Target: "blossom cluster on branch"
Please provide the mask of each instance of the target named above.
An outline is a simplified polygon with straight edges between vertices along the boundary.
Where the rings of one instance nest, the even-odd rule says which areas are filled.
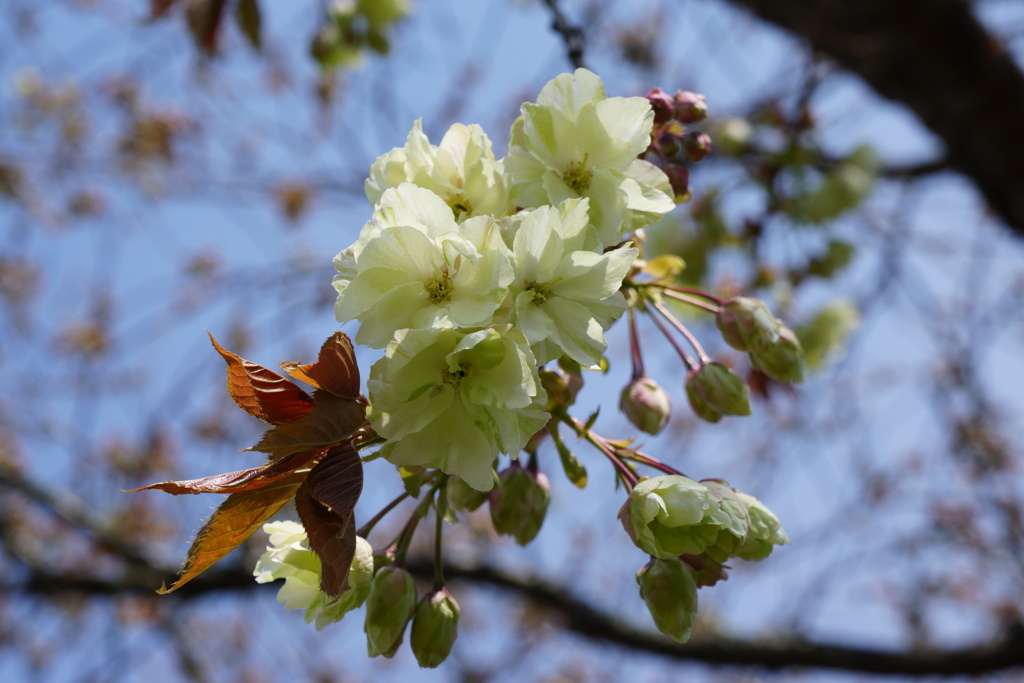
[[[687,369],[686,392],[695,415],[709,422],[750,413],[748,384],[725,364],[712,360],[670,307],[682,304],[712,314],[726,344],[749,354],[751,366],[769,381],[801,381],[801,352],[795,336],[758,300],[742,297],[726,300],[673,282],[683,265],[676,257],[643,258],[644,231],[689,196],[689,166],[711,151],[708,135],[686,128],[707,116],[703,97],[681,91],[672,98],[656,88],[646,97],[607,97],[601,79],[585,69],[553,78],[513,124],[507,156],[499,160],[481,127],[454,124],[435,146],[415,122],[405,145],[374,162],[364,188],[374,210],[355,242],[335,257],[336,320],[360,323],[355,341],[384,352],[369,370],[366,399],[358,394],[358,373],[348,337],[337,332],[312,365],[283,364],[289,375],[315,387],[311,398],[289,380],[217,347],[229,365],[229,389],[240,407],[274,425],[253,449],[269,453],[267,465],[242,472],[148,486],[173,493],[219,492],[232,494],[198,535],[175,589],[224,555],[294,497],[301,522],[266,523],[271,545],[255,569],[258,582],[285,579],[278,599],[322,628],[363,604],[369,655],[393,656],[411,622],[411,647],[421,666],[435,667],[446,658],[456,638],[459,606],[445,586],[441,560],[443,524],[486,504],[495,530],[524,546],[536,537],[546,517],[551,485],[539,465],[538,448],[549,439],[570,482],[583,487],[587,470],[559,433],[565,428],[605,457],[629,493],[618,515],[631,541],[652,558],[636,577],[658,630],[677,640],[687,640],[696,615],[696,589],[723,580],[731,559],[760,560],[788,539],[775,515],[763,503],[717,479],[698,481],[638,450],[630,439],[606,439],[593,430],[596,415],[583,422],[569,414],[588,370],[605,367],[606,330],[628,311],[633,375],[619,406],[636,428],[654,435],[663,429],[672,411],[668,395],[644,370],[636,317],[647,314],[672,345]],[[380,457],[398,468],[406,491],[357,530],[353,510],[362,485],[362,461]],[[432,591],[421,597],[404,563],[413,533],[433,511],[436,575]],[[419,500],[395,538],[375,553],[366,540],[379,521],[409,499]]]

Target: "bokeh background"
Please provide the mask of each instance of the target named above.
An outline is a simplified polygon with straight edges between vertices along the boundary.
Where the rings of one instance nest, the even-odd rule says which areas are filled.
[[[1024,427],[1024,157],[1018,123],[1024,122],[1024,6],[1007,0],[883,2],[714,0],[497,0],[418,3],[369,43],[350,46],[358,63],[329,64],[344,39],[324,33],[331,3],[197,0],[7,0],[0,4],[0,621],[0,679],[7,681],[479,681],[848,680],[946,675],[1018,681],[1024,660],[1024,488],[1020,476]],[[552,481],[553,501],[541,535],[526,549],[493,534],[486,510],[466,516],[446,533],[453,589],[463,608],[459,640],[447,664],[422,672],[406,647],[391,660],[366,658],[360,611],[319,633],[275,602],[275,588],[251,582],[251,567],[267,542],[260,534],[182,592],[159,598],[216,497],[121,492],[127,488],[253,466],[260,425],[232,405],[207,329],[227,348],[271,368],[283,360],[309,361],[334,329],[331,257],[352,242],[371,211],[361,186],[373,159],[403,142],[417,117],[435,144],[452,122],[480,123],[502,156],[519,106],[557,74],[570,70],[573,45],[614,96],[684,88],[707,95],[714,154],[691,170],[693,198],[650,232],[649,246],[685,258],[683,281],[719,294],[759,295],[800,334],[808,353],[808,380],[798,388],[759,383],[752,417],[705,425],[691,415],[681,390],[686,371],[652,326],[643,329],[647,371],[674,394],[674,414],[666,432],[642,439],[644,450],[697,478],[720,477],[765,501],[781,518],[793,542],[763,562],[735,566],[728,581],[700,591],[701,613],[692,643],[680,647],[654,632],[632,576],[646,561],[615,520],[623,495],[598,452],[573,444],[590,477],[583,491],[564,478],[554,448],[542,447],[539,463]],[[617,394],[629,379],[628,338],[620,325],[610,335],[608,375],[589,374],[576,416],[601,408],[595,430],[615,439],[637,434],[617,412]],[[402,490],[393,467],[370,462],[356,519],[366,520]],[[712,354],[747,374],[745,360],[720,343],[708,317],[678,309]],[[364,376],[376,352],[357,350]],[[430,563],[426,534],[416,555]]]

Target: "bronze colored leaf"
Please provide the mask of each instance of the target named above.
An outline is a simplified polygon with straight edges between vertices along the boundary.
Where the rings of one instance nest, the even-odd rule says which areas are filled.
[[[282,369],[291,376],[317,388],[343,398],[356,399],[359,395],[360,377],[352,345],[347,335],[341,332],[336,332],[323,343],[315,363],[306,365],[290,362],[282,363]]]
[[[311,409],[314,400],[308,394],[292,382],[273,371],[238,356],[222,348],[211,333],[210,338],[215,348],[225,360],[228,366],[227,381],[229,393],[238,406],[253,416],[275,425],[297,422],[303,418]]]
[[[182,571],[177,580],[168,588],[161,587],[158,592],[162,594],[172,592],[190,581],[229,553],[256,531],[293,497],[306,477],[307,472],[296,472],[269,485],[254,490],[235,493],[228,497],[199,531],[190,549]]]
[[[219,29],[227,0],[186,0],[185,5],[186,22],[196,47],[208,57],[214,56],[217,51]]]
[[[307,534],[310,547],[317,555],[321,562],[321,589],[330,596],[339,595],[348,589],[347,579],[355,551],[356,539],[354,516],[350,512],[347,516],[336,513],[314,499],[306,481],[296,493],[296,509]]]
[[[345,443],[329,450],[327,454],[308,474],[307,482],[312,498],[329,510],[342,516],[350,516],[361,494],[363,479],[362,465],[357,452],[350,443]]]
[[[268,453],[279,458],[320,449],[337,444],[349,438],[365,421],[363,405],[350,399],[339,397],[321,390],[316,390],[313,395],[313,407],[299,422],[280,424],[267,431],[260,441],[250,449]]]
[[[176,495],[185,494],[215,493],[228,494],[253,490],[264,487],[286,476],[320,458],[326,453],[326,449],[322,449],[290,455],[259,467],[225,473],[191,480],[171,481],[156,483],[126,491],[131,492],[155,489]]]

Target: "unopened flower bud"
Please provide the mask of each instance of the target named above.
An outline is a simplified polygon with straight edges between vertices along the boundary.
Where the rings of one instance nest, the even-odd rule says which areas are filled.
[[[699,122],[708,117],[708,111],[704,95],[698,94],[692,92],[679,90],[674,97],[673,108],[674,118],[684,124],[690,124]]]
[[[559,407],[565,407],[571,404],[573,397],[568,386],[567,379],[561,372],[557,372],[547,368],[543,367],[539,369],[539,376],[543,387],[547,395],[548,401],[548,410]]]
[[[488,493],[475,489],[456,475],[451,475],[448,480],[445,489],[449,506],[455,511],[472,511],[480,507],[488,498]]]
[[[664,559],[676,558],[685,553],[698,554],[704,552],[706,546],[717,538],[718,526],[710,517],[720,509],[720,501],[702,484],[682,475],[661,475],[640,481],[634,486],[618,515],[624,528],[636,546],[651,555]]]
[[[382,568],[374,577],[366,603],[366,611],[364,629],[367,637],[368,653],[371,657],[382,655],[389,658],[393,656],[402,642],[405,629],[415,610],[417,595],[412,576],[404,569],[395,565]]]
[[[663,169],[668,177],[674,194],[674,199],[676,203],[684,203],[690,199],[690,190],[689,183],[690,177],[689,170],[684,166],[673,164],[669,164]]]
[[[671,403],[668,393],[657,384],[654,380],[647,377],[642,377],[635,380],[625,387],[621,394],[620,401],[620,409],[635,427],[646,433],[654,435],[660,432],[667,423],[671,412]]]
[[[765,559],[772,551],[775,545],[784,545],[789,544],[790,540],[777,517],[762,502],[750,495],[736,491],[736,498],[746,507],[750,521],[750,525],[746,540],[738,552],[739,557],[746,560],[757,561]]]
[[[664,123],[672,119],[674,107],[674,101],[672,97],[660,88],[653,88],[646,96],[650,102],[654,113],[654,123],[659,124]]]
[[[692,132],[682,136],[682,146],[686,159],[694,163],[702,161],[711,151],[711,140],[710,136],[702,132]]]
[[[658,147],[664,158],[676,161],[681,161],[685,159],[685,153],[683,145],[683,136],[667,130],[661,132],[658,136],[657,141]]]
[[[705,547],[704,555],[718,563],[723,563],[736,556],[746,540],[749,528],[749,518],[747,509],[739,499],[735,491],[723,482],[715,480],[701,481],[719,501],[719,508],[707,518],[706,523],[718,525],[717,537]]]
[[[542,526],[550,499],[550,488],[547,477],[542,473],[535,473],[523,468],[517,461],[499,475],[499,485],[490,492],[490,513],[494,528],[500,534],[512,536],[519,545],[526,545],[536,536]]]
[[[423,598],[417,607],[412,620],[410,646],[421,668],[435,668],[446,659],[457,637],[457,627],[460,611],[459,605],[445,587],[432,592]]]
[[[727,344],[736,349],[743,351],[753,351],[769,347],[778,341],[781,327],[778,321],[761,301],[748,297],[737,297],[724,302],[716,315],[715,322]]]
[[[778,340],[771,346],[751,352],[750,356],[753,366],[776,381],[787,383],[800,383],[803,379],[803,352],[799,341],[794,333],[786,327],[780,327]]]
[[[688,374],[685,387],[692,408],[698,416],[710,422],[718,422],[723,415],[747,415],[751,413],[749,402],[749,388],[741,378],[721,363],[711,362],[702,365]]]
[[[696,618],[698,605],[697,588],[692,571],[678,559],[653,559],[650,563],[637,572],[636,579],[640,589],[640,595],[647,607],[658,630],[679,643],[686,642],[690,637],[692,626]]]

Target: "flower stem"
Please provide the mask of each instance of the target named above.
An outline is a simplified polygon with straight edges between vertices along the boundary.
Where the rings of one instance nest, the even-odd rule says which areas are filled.
[[[372,530],[375,525],[389,512],[408,497],[410,495],[406,492],[397,497],[387,505],[357,531],[357,535],[366,538]]]
[[[683,335],[694,349],[702,363],[710,362],[710,358],[706,353],[698,341],[681,322],[677,319],[665,308],[663,304],[655,302],[653,307]],[[689,362],[688,364],[691,368],[693,367]]]

